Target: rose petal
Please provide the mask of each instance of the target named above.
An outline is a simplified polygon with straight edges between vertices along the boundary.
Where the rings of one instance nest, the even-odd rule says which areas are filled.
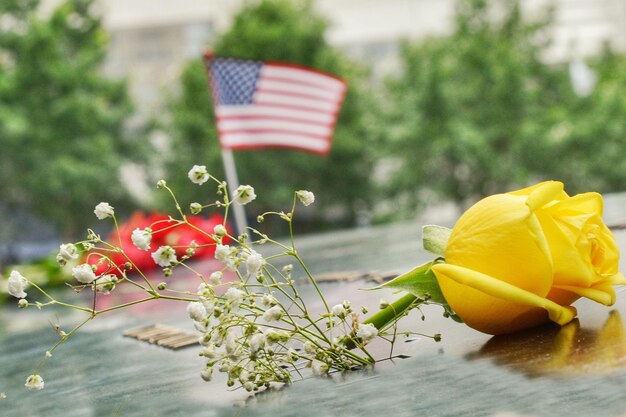
[[[561,306],[552,301],[498,279],[471,269],[449,264],[436,264],[432,268],[440,283],[449,302],[454,308],[456,313],[471,327],[477,330],[492,334],[506,333],[541,323],[546,317],[531,310],[535,307],[547,310],[550,320],[562,325],[570,322],[576,314],[575,308],[568,306]],[[459,284],[466,288],[445,291],[452,281],[452,285]],[[449,296],[455,298],[451,303]]]

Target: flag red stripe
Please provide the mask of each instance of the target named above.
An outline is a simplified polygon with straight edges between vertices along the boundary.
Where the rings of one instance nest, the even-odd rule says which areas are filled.
[[[265,75],[259,79],[264,80],[270,81],[279,82],[292,85],[295,87],[302,86],[312,87],[322,89],[329,91],[335,92],[339,95],[344,89],[337,88],[332,90],[313,82],[309,82],[300,80],[296,80],[282,77]]]
[[[261,129],[270,130],[274,129],[278,131],[294,131],[325,136],[330,136],[332,133],[332,126],[323,126],[312,124],[305,124],[297,122],[292,122],[284,120],[252,119],[231,119],[229,120],[222,120],[218,121],[218,126],[221,131],[236,130],[248,130]]]
[[[286,149],[293,149],[325,156],[330,152],[330,145],[322,149],[318,149],[310,147],[311,146],[292,144],[248,144],[230,145],[226,145],[222,142],[222,147],[226,149],[237,150],[257,150]]]
[[[325,100],[313,99],[290,96],[283,94],[278,94],[256,91],[253,98],[253,103],[267,103],[282,104],[305,107],[309,108],[313,111],[322,111],[329,110],[333,111],[340,105],[335,102],[329,102]]]
[[[302,94],[307,94],[321,99],[325,99],[331,101],[339,101],[341,98],[343,93],[339,91],[330,91],[326,89],[322,89],[318,87],[314,87],[306,85],[281,82],[263,79],[259,79],[256,85],[256,90],[274,90],[282,92],[296,92]]]
[[[217,116],[217,121],[236,120],[273,120],[280,121],[295,122],[310,125],[330,127],[334,126],[334,122],[330,121],[326,122],[316,121],[313,120],[294,117],[284,116],[260,115],[230,115],[226,116]]]
[[[335,110],[331,109],[322,109],[292,104],[269,102],[263,100],[261,101],[255,101],[254,104],[259,105],[276,108],[293,109],[315,113],[322,113],[330,115],[335,115],[338,113],[338,109]]]
[[[260,147],[296,147],[300,149],[305,149],[317,153],[327,153],[330,147],[330,140],[314,138],[304,137],[300,135],[295,135],[287,133],[276,133],[268,134],[264,133],[246,134],[241,134],[229,133],[220,135],[220,141],[223,147],[234,149],[241,149],[245,148],[250,149]]]
[[[295,68],[292,66],[265,64],[260,71],[260,78],[273,77],[284,78],[301,82],[311,83],[322,89],[333,90],[345,90],[345,82],[329,75],[307,69]]]
[[[298,131],[299,130],[279,129],[276,128],[272,129],[231,129],[223,130],[218,127],[218,132],[220,136],[224,134],[252,134],[250,135],[259,134],[288,134],[306,137],[308,138],[321,139],[326,140],[330,138],[330,135],[323,135],[306,132]]]
[[[266,66],[271,67],[287,68],[298,69],[303,71],[321,75],[326,78],[335,80],[342,84],[346,84],[345,80],[339,77],[332,74],[327,73],[317,69],[304,66],[297,64],[281,62],[273,62],[269,61],[265,63]]]
[[[303,93],[290,91],[286,91],[278,89],[265,88],[261,87],[256,90],[256,93],[266,93],[273,94],[282,95],[290,97],[302,98],[314,100],[322,102],[330,103],[333,105],[337,105],[340,97],[334,98],[326,98],[314,95]]]
[[[307,120],[313,123],[320,123],[333,125],[336,120],[336,113],[331,114],[326,113],[298,110],[297,109],[256,104],[243,106],[235,105],[226,105],[216,106],[215,112],[217,117],[247,116],[264,117],[268,117],[293,118],[303,120]]]

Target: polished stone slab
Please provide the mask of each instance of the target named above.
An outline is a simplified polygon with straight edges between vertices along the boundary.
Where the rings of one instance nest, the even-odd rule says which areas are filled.
[[[622,320],[626,315],[626,292],[621,287],[615,308],[608,308],[583,300],[575,304],[579,311],[579,319],[566,327],[546,326],[514,335],[491,337],[444,318],[440,307],[428,306],[423,309],[425,321],[416,310],[401,322],[399,330],[410,330],[430,335],[441,332],[443,339],[438,344],[427,337],[411,337],[398,343],[393,351],[382,341],[371,347],[380,358],[393,357],[381,362],[372,370],[324,378],[309,378],[282,389],[251,397],[242,390],[227,390],[222,374],[216,373],[213,382],[205,383],[198,376],[203,362],[197,356],[199,347],[192,347],[173,351],[123,336],[124,331],[157,323],[193,330],[180,303],[161,301],[110,314],[89,324],[69,343],[58,350],[42,372],[47,387],[41,392],[27,392],[23,387],[25,379],[42,356],[58,339],[49,322],[59,323],[66,328],[81,317],[61,311],[28,309],[23,311],[7,307],[0,308],[0,390],[8,396],[0,402],[0,416],[192,416],[197,415],[250,416],[374,416],[378,415],[489,416],[494,415],[573,416],[626,416],[626,329]],[[299,251],[315,274],[353,275],[401,273],[433,257],[421,250],[420,223],[410,223],[305,237],[298,240]],[[373,292],[360,290],[375,284],[363,279],[347,279],[335,282],[326,280],[321,286],[331,305],[349,298],[355,306],[364,305],[375,311],[379,298],[395,298],[391,291]],[[312,311],[321,308],[312,287],[303,283],[300,288]],[[622,213],[620,204],[614,204],[608,212],[616,222]],[[617,230],[616,234],[620,247],[626,250],[626,230]],[[118,301],[133,295],[118,291]],[[179,285],[185,286],[185,277],[177,277]]]

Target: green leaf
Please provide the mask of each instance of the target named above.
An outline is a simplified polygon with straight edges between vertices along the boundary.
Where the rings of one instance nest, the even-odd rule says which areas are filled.
[[[430,267],[438,261],[436,260],[422,265],[415,268],[374,289],[385,288],[394,288],[403,290],[411,293],[420,298],[429,300],[436,303],[445,304],[447,303],[442,293],[435,276]]]
[[[419,266],[401,275],[386,283],[371,289],[394,288],[406,291],[414,295],[419,298],[428,300],[428,301],[442,305],[445,311],[445,315],[458,322],[463,322],[454,312],[447,302],[440,288],[435,275],[432,271],[431,267],[435,264],[443,261],[440,257],[434,260]]]
[[[452,230],[443,226],[431,225],[424,226],[422,231],[423,237],[423,245],[424,249],[437,255],[444,256],[448,240]]]

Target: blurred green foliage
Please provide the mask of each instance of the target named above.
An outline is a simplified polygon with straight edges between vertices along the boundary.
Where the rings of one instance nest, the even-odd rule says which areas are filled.
[[[387,87],[391,105],[380,122],[380,135],[387,140],[386,153],[393,166],[387,183],[382,184],[386,194],[394,197],[407,215],[414,214],[415,207],[427,200],[452,200],[463,207],[481,197],[549,178],[564,180],[569,191],[623,191],[626,184],[626,77],[623,57],[607,52],[593,64],[599,76],[598,83],[590,97],[579,97],[573,92],[567,63],[545,63],[546,52],[550,45],[551,12],[547,10],[544,20],[531,22],[523,19],[518,1],[499,2],[482,0],[458,1],[454,33],[447,37],[404,43],[401,54],[402,74],[390,80]],[[496,6],[502,13],[499,19],[494,17]]]
[[[548,11],[542,21],[524,20],[517,1],[459,0],[452,35],[402,43],[400,73],[383,87],[369,79],[365,69],[348,60],[324,39],[329,23],[315,13],[309,0],[263,0],[247,3],[235,17],[231,27],[210,44],[216,56],[297,63],[333,73],[348,80],[349,91],[340,114],[330,155],[325,157],[289,150],[242,151],[234,153],[241,183],[255,186],[259,197],[248,210],[250,215],[290,205],[294,189],[310,189],[318,197],[315,205],[307,209],[298,230],[338,226],[355,225],[361,213],[385,201],[388,218],[398,219],[398,215],[415,216],[416,208],[433,200],[451,200],[463,206],[482,196],[549,178],[564,180],[570,192],[593,190],[604,192],[625,190],[626,178],[626,57],[608,49],[588,62],[599,78],[591,94],[579,98],[572,89],[567,63],[546,63],[552,18]],[[40,0],[3,0],[0,4],[0,187],[2,205],[21,212],[31,212],[56,225],[68,238],[94,223],[93,208],[99,201],[108,201],[121,211],[132,204],[118,173],[126,160],[143,161],[148,151],[145,138],[128,127],[132,109],[125,83],[108,80],[99,73],[107,49],[107,35],[92,10],[93,0],[67,0],[47,16],[35,12]],[[178,194],[183,205],[202,198],[204,191],[188,181],[186,172],[194,164],[205,164],[214,175],[224,178],[205,66],[199,59],[189,63],[182,72],[179,94],[168,99],[169,116],[158,121],[171,138],[163,175]]]
[[[253,185],[257,191],[258,198],[248,209],[250,216],[265,211],[285,208],[291,203],[294,190],[307,189],[316,193],[316,204],[307,210],[317,227],[323,227],[325,214],[333,208],[335,225],[354,225],[359,210],[368,208],[372,200],[370,177],[374,162],[369,135],[364,118],[364,110],[370,103],[361,86],[364,72],[328,45],[323,36],[328,24],[313,11],[309,2],[298,2],[283,0],[265,0],[248,4],[237,14],[231,27],[211,45],[215,56],[254,60],[290,62],[316,68],[346,78],[350,87],[334,134],[332,151],[327,158],[291,150],[262,150],[234,152],[240,183]],[[170,104],[172,122],[168,129],[172,140],[172,151],[167,166],[166,178],[185,203],[198,199],[198,187],[190,183],[186,176],[186,169],[194,164],[207,165],[208,171],[223,179],[222,165],[206,71],[202,62],[193,60],[184,70],[181,77],[182,91]],[[300,224],[300,230],[307,225]]]
[[[545,143],[542,158],[546,163],[542,170],[546,176],[562,179],[569,185],[572,191],[579,192],[592,190],[602,192],[617,192],[626,190],[626,55],[616,54],[607,46],[601,55],[590,60],[589,65],[598,78],[590,95],[563,102],[561,106],[553,115],[552,126],[543,139]]]
[[[0,13],[3,23],[0,27],[0,166],[0,186],[2,202],[15,210],[30,211],[55,224],[66,237],[74,237],[94,220],[93,208],[99,201],[109,201],[119,208],[129,204],[129,196],[119,177],[119,169],[126,158],[139,156],[142,147],[129,141],[125,123],[132,111],[125,83],[106,79],[100,72],[107,45],[107,35],[101,26],[100,19],[91,12],[93,0],[67,0],[46,17],[37,12],[39,2],[35,0],[3,0],[0,4]]]
[[[412,44],[404,43],[402,50],[403,75],[389,83],[389,89],[394,105],[387,124],[393,127],[389,133],[391,157],[400,159],[390,185],[393,194],[404,197],[410,205],[418,204],[424,195],[423,190],[430,190],[445,198],[461,204],[478,197],[501,191],[528,180],[532,173],[526,162],[540,156],[533,153],[538,133],[547,129],[546,111],[558,104],[569,82],[566,69],[542,64],[540,58],[543,46],[536,43],[537,34],[546,28],[546,24],[528,24],[523,21],[518,4],[513,3],[501,21],[494,22],[485,1],[459,2],[455,31],[450,37],[431,39]]]

